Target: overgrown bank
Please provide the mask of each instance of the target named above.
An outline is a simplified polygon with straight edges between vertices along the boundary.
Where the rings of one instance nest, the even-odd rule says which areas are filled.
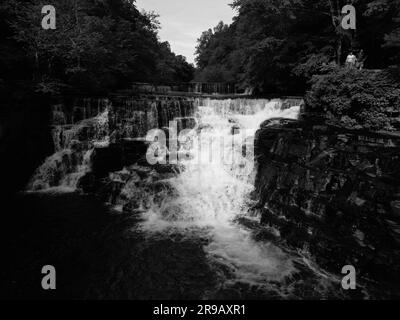
[[[331,125],[332,124],[349,129],[363,129],[375,131],[383,130],[386,131],[394,131],[400,129],[400,123],[399,119],[400,111],[400,87],[399,74],[394,70],[361,70],[342,68],[334,68],[325,74],[313,76],[311,89],[308,93],[305,100],[307,112],[318,113],[324,115]]]
[[[399,203],[400,173],[398,169],[400,154],[399,118],[400,112],[400,83],[395,72],[387,70],[357,70],[333,67],[328,67],[320,74],[313,77],[311,89],[306,96],[302,115],[297,122],[282,121],[278,124],[266,121],[256,135],[256,152],[258,164],[256,187],[257,209],[261,216],[261,223],[265,228],[265,238],[270,239],[271,235],[315,259],[319,265],[340,277],[343,265],[353,265],[357,272],[358,286],[355,295],[380,299],[399,297],[400,239],[399,234],[400,226]]]

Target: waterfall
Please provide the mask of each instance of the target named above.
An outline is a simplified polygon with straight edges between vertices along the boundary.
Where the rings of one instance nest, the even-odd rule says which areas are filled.
[[[172,97],[174,98],[166,97],[149,96],[147,97],[123,97],[114,103],[115,118],[113,122],[120,129],[120,133],[123,138],[140,138],[145,137],[148,131],[155,128],[167,127],[170,121],[174,120],[176,118],[193,116],[193,100],[186,98]]]
[[[185,166],[184,172],[168,181],[175,191],[173,196],[166,196],[164,200],[153,205],[151,209],[143,214],[144,221],[140,227],[148,233],[168,233],[182,232],[187,236],[205,229],[211,241],[205,248],[210,259],[216,263],[225,265],[241,281],[258,284],[264,280],[277,280],[291,273],[293,269],[292,263],[285,253],[271,244],[261,244],[253,240],[250,231],[241,226],[236,222],[239,217],[246,215],[251,204],[249,195],[254,188],[254,152],[247,152],[254,147],[254,136],[261,123],[267,119],[279,117],[297,119],[301,107],[295,106],[285,110],[282,100],[248,100],[244,99],[226,100],[205,99],[196,101],[197,111],[196,115],[199,126],[188,135],[191,141],[190,157],[180,163]]]
[[[27,190],[32,191],[55,190],[56,186],[59,191],[72,191],[76,190],[79,182],[82,177],[91,170],[91,159],[95,148],[107,146],[109,142],[109,109],[107,106],[105,110],[98,109],[99,114],[92,118],[85,119],[73,125],[55,125],[52,131],[55,153],[46,159],[42,165],[36,170],[28,185]],[[58,117],[60,118],[61,110],[57,108]],[[67,118],[62,115],[61,119]]]
[[[27,187],[31,191],[39,191],[57,188],[61,191],[72,191],[76,190],[82,177],[91,170],[92,157],[96,148],[103,148],[108,147],[110,143],[117,143],[124,139],[138,138],[145,137],[148,131],[152,129],[167,126],[170,121],[177,118],[180,124],[179,128],[184,129],[193,122],[190,117],[193,113],[193,100],[184,98],[166,98],[120,97],[111,104],[108,99],[76,99],[71,107],[61,103],[53,106],[52,119],[52,131],[55,153],[46,159],[44,163],[36,170]]]

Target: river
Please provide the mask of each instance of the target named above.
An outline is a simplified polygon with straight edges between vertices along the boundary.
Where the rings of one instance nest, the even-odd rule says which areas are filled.
[[[48,183],[49,169],[57,170],[54,160],[70,153],[61,147],[37,172],[30,185],[45,185],[44,190],[19,194],[17,207],[22,214],[13,226],[22,237],[8,241],[15,241],[11,247],[24,247],[24,259],[12,252],[14,258],[28,264],[30,272],[37,272],[41,264],[52,264],[61,269],[58,297],[108,299],[313,299],[344,298],[340,286],[341,279],[320,269],[306,252],[290,249],[281,241],[260,239],[259,217],[251,211],[256,202],[253,195],[256,166],[253,149],[256,131],[264,121],[273,118],[298,119],[300,106],[283,107],[281,100],[216,100],[208,99],[198,106],[195,115],[197,122],[196,130],[189,131],[188,157],[180,163],[184,168],[181,173],[162,181],[170,187],[161,197],[150,194],[143,194],[150,204],[140,215],[130,215],[121,211],[121,207],[102,203],[95,197],[76,192],[77,179],[90,170],[90,157],[92,149],[80,150],[81,163],[75,165],[76,170],[60,178],[57,188]],[[18,297],[21,277],[33,287],[35,279],[17,271],[8,271],[15,273],[14,282],[9,284],[11,291]],[[97,146],[106,143],[105,136],[96,135]],[[95,119],[104,126],[104,111]]]

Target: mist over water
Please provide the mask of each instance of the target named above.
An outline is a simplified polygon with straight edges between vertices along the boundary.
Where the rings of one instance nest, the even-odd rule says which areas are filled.
[[[290,274],[294,269],[290,257],[275,245],[253,241],[251,231],[239,225],[235,220],[241,216],[246,216],[251,204],[249,196],[254,187],[254,152],[248,150],[254,148],[254,134],[265,120],[278,117],[296,119],[300,113],[298,105],[289,109],[282,109],[282,102],[278,100],[207,100],[198,107],[197,119],[200,129],[193,133],[192,159],[182,162],[186,170],[178,176],[168,181],[177,194],[173,197],[167,197],[159,204],[154,206],[142,216],[146,219],[140,228],[150,233],[173,233],[180,232],[189,237],[195,237],[199,234],[206,234],[210,241],[204,248],[207,253],[211,263],[223,264],[234,276],[233,280],[255,284],[265,281],[279,280]]]

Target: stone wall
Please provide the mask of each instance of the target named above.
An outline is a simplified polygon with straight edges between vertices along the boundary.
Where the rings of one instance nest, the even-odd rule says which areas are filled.
[[[396,289],[400,281],[400,135],[343,130],[339,128],[330,127],[319,121],[303,120],[297,122],[283,121],[265,122],[256,137],[256,154],[258,158],[258,171],[256,181],[256,196],[259,201],[257,208],[261,215],[261,223],[280,239],[292,246],[309,252],[321,266],[339,275],[343,266],[351,264],[356,268],[359,277],[368,286],[376,282],[382,284],[389,295],[400,296]]]

